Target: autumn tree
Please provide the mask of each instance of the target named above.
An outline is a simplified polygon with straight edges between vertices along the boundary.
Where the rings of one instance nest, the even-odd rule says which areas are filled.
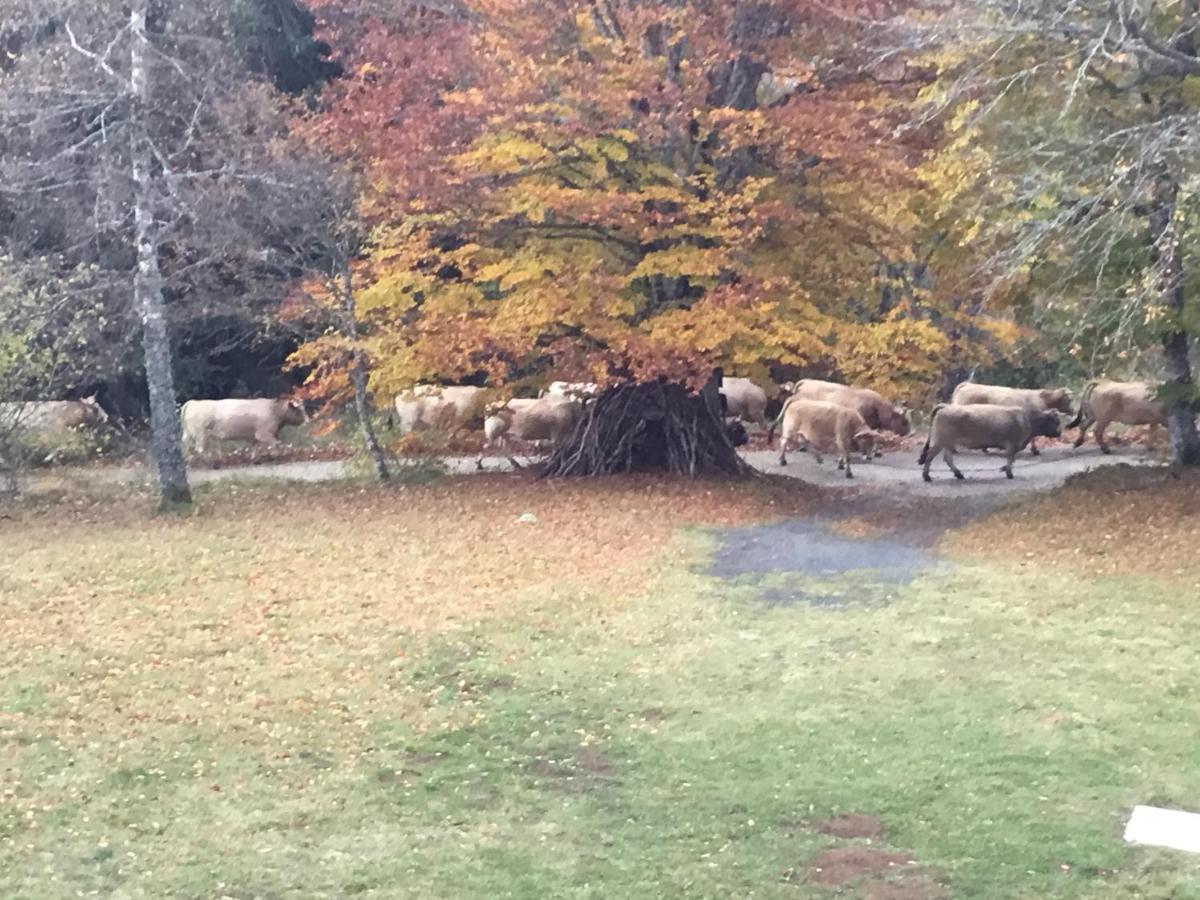
[[[973,258],[974,276],[995,296],[1020,299],[1033,319],[1094,371],[1113,367],[1156,342],[1160,350],[1165,384],[1160,395],[1169,408],[1171,450],[1174,464],[1200,463],[1200,445],[1192,410],[1195,392],[1188,354],[1195,302],[1196,140],[1200,112],[1198,38],[1200,6],[1192,2],[1151,3],[1099,0],[1017,3],[1000,0],[974,0],[913,20],[891,32],[907,50],[924,49],[924,60],[938,71],[938,80],[922,98],[921,115],[941,120],[951,139],[926,172],[937,194],[933,213],[946,226],[947,247]]]
[[[919,284],[885,304],[878,302],[880,278],[915,259],[914,169],[926,137],[916,130],[899,140],[896,129],[920,76],[899,60],[880,61],[861,44],[864,19],[887,11],[879,4],[788,2],[537,3],[520,0],[476,0],[357,28],[344,3],[323,4],[336,44],[345,39],[348,77],[326,94],[318,124],[330,145],[361,167],[368,185],[360,206],[374,226],[359,305],[367,343],[379,364],[372,383],[383,395],[423,380],[537,384],[551,377],[619,384],[663,381],[700,387],[715,367],[766,378],[771,366],[833,373],[906,394],[931,379],[947,341]],[[321,352],[313,345],[298,357],[321,364]]]

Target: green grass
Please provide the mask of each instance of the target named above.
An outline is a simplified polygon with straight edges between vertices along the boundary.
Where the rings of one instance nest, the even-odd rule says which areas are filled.
[[[807,879],[817,854],[848,841],[819,833],[813,823],[847,810],[876,816],[887,828],[883,846],[909,853],[944,896],[990,898],[1200,898],[1200,864],[1183,855],[1128,848],[1119,840],[1124,818],[1135,802],[1200,808],[1200,688],[1194,667],[1200,617],[1193,593],[1152,578],[1095,577],[994,560],[926,574],[912,583],[843,609],[767,606],[753,581],[723,582],[704,573],[715,540],[704,530],[684,529],[658,552],[642,590],[621,598],[571,578],[516,580],[510,603],[491,616],[423,631],[374,625],[366,635],[329,612],[312,615],[317,589],[300,578],[272,582],[274,600],[256,579],[272,549],[245,544],[244,532],[272,540],[271,507],[259,504],[238,520],[214,513],[171,524],[156,547],[152,521],[134,518],[107,530],[90,520],[68,531],[74,547],[37,544],[42,518],[23,525],[25,562],[0,562],[0,610],[29,630],[33,612],[54,616],[59,597],[84,589],[93,593],[92,619],[7,668],[0,695],[0,896],[10,899],[98,895],[129,897],[858,897],[878,883],[822,888]],[[296,568],[348,566],[355,542],[320,546],[300,537]],[[327,488],[293,501],[286,514],[301,529],[340,497]],[[434,531],[406,535],[395,574],[415,568],[438,540]],[[357,524],[366,531],[401,528],[408,500]],[[380,597],[414,589],[398,575]],[[460,572],[449,565],[440,574],[452,591]],[[230,620],[252,608],[256,613],[236,631]]]

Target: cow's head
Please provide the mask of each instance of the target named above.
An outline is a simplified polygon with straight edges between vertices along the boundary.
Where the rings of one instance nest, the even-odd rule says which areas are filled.
[[[282,420],[283,424],[292,425],[300,425],[308,422],[308,415],[303,401],[297,398],[290,398],[282,401],[283,405],[283,413]]]
[[[1058,412],[1054,410],[1047,410],[1033,414],[1033,432],[1035,436],[1040,436],[1056,438],[1062,435],[1062,423]]]
[[[895,405],[884,409],[880,417],[880,426],[900,436],[907,436],[911,430],[911,423],[908,412],[903,406]]]
[[[80,402],[87,408],[87,416],[91,424],[102,424],[107,422],[109,417],[106,411],[100,405],[95,394],[82,398]]]
[[[740,420],[733,419],[725,423],[726,432],[733,447],[739,447],[749,443],[748,433]]]
[[[854,434],[854,444],[857,450],[865,456],[871,457],[875,454],[881,435],[877,432],[870,429],[863,429]]]
[[[1066,415],[1072,415],[1074,411],[1070,393],[1067,389],[1057,388],[1059,389],[1044,389],[1038,392],[1046,409],[1056,410]]]

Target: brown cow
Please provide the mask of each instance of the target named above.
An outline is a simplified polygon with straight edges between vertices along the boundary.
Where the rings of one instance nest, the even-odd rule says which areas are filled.
[[[1069,416],[1073,413],[1070,392],[1064,388],[1042,389],[1026,389],[969,382],[963,382],[957,386],[950,401],[952,405],[986,404],[1008,406],[1026,406],[1035,412],[1055,410]],[[1040,454],[1035,442],[1036,435],[1029,440],[1030,453],[1035,456]]]
[[[1035,411],[1027,405],[1006,405],[984,404],[954,405],[940,404],[933,409],[930,425],[930,432],[919,459],[923,467],[922,478],[931,482],[930,465],[939,454],[943,454],[947,464],[957,480],[965,477],[954,463],[954,454],[959,447],[977,449],[1000,447],[1006,452],[1006,462],[1002,469],[1009,479],[1013,478],[1012,463],[1019,450],[1036,435],[1055,437],[1061,435],[1061,422],[1056,411]]]
[[[510,438],[547,444],[551,449],[555,448],[570,436],[583,411],[583,404],[578,400],[548,395],[537,399],[514,399],[491,408],[484,424],[486,446],[499,446],[508,448]],[[482,469],[482,453],[477,460],[477,466]],[[518,463],[509,455],[510,462],[519,467]]]
[[[768,444],[772,438],[775,425],[782,421],[779,465],[787,465],[786,450],[794,439],[803,440],[811,449],[818,463],[822,462],[821,452],[837,453],[839,461],[838,469],[845,469],[846,478],[853,478],[849,456],[856,449],[869,455],[873,451],[879,434],[869,428],[861,415],[855,410],[843,405],[829,402],[800,399],[794,396],[785,403],[780,416],[768,429]]]
[[[1066,427],[1080,427],[1080,433],[1073,445],[1077,448],[1084,443],[1088,428],[1095,424],[1095,439],[1104,454],[1112,453],[1104,440],[1106,428],[1113,422],[1130,425],[1166,426],[1167,414],[1163,405],[1153,399],[1156,387],[1146,382],[1093,381],[1086,386],[1081,396],[1078,416]]]

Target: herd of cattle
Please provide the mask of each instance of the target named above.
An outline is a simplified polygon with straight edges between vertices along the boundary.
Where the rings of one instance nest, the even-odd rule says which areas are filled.
[[[1097,381],[1084,388],[1077,413],[1066,389],[1022,389],[968,382],[958,385],[949,403],[932,409],[929,433],[919,459],[924,480],[930,480],[930,465],[940,454],[956,478],[964,477],[953,461],[959,449],[1001,449],[1005,455],[1004,473],[1011,479],[1014,456],[1027,446],[1037,455],[1036,438],[1061,436],[1066,416],[1076,417],[1064,426],[1080,428],[1075,447],[1083,444],[1087,430],[1094,425],[1096,442],[1106,454],[1105,433],[1110,424],[1165,426],[1167,416],[1150,383]],[[772,386],[772,395],[783,404],[778,414],[768,422],[769,391],[747,378],[726,377],[720,387],[726,420],[765,427],[769,445],[780,429],[780,465],[786,465],[788,448],[810,449],[819,463],[823,453],[835,454],[848,479],[852,477],[851,456],[861,454],[867,459],[877,455],[881,431],[903,436],[912,431],[908,411],[873,390],[812,379]],[[537,398],[490,401],[494,393],[480,387],[420,384],[395,397],[389,416],[390,424],[401,434],[427,429],[454,434],[482,420],[486,448],[509,448],[512,438],[552,449],[570,436],[585,408],[601,391],[596,384],[552,382]],[[302,401],[285,399],[190,400],[180,409],[185,448],[203,453],[212,440],[250,440],[267,445],[276,445],[281,428],[308,421]],[[0,403],[0,430],[20,428],[50,438],[102,425],[109,418],[93,396],[81,400]]]

